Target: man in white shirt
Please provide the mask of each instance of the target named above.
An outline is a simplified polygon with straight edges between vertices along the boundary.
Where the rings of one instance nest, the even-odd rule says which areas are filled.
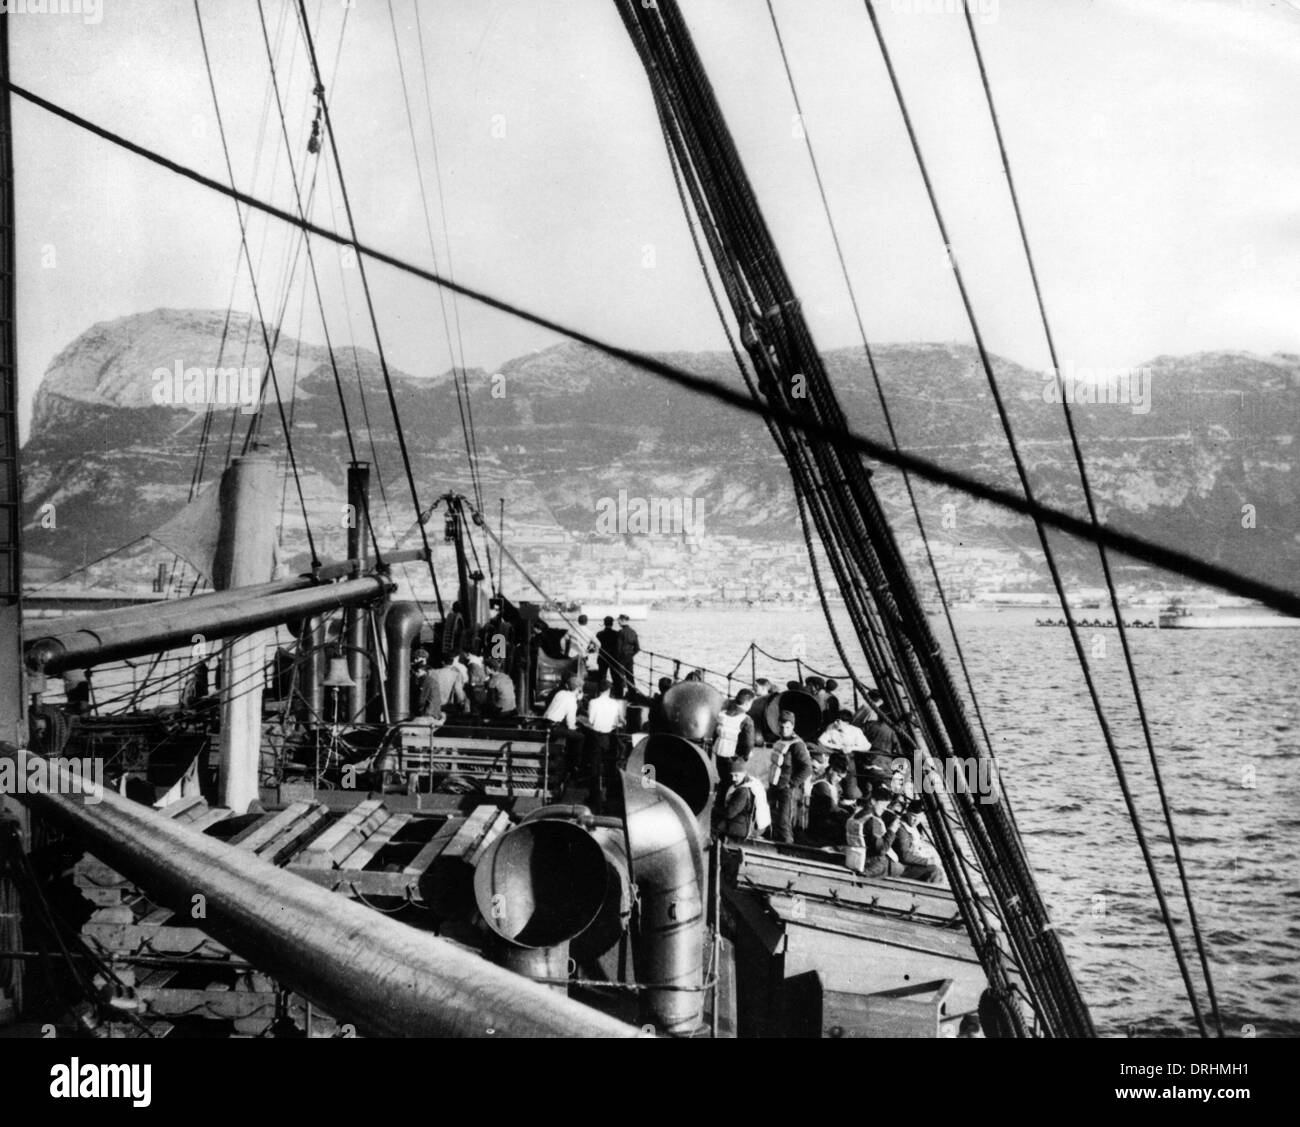
[[[456,686],[462,696],[467,696],[466,691],[469,679],[467,655],[463,650],[454,656],[450,667],[456,679]]]
[[[606,792],[616,768],[617,737],[616,730],[623,721],[623,704],[611,696],[612,682],[608,679],[601,679],[598,696],[588,702],[586,719],[582,722],[587,731],[587,738],[585,742],[584,765],[589,771],[591,783],[589,804],[595,812],[603,806]]]
[[[623,709],[621,702],[611,697],[612,682],[604,679],[600,684],[598,695],[588,703],[587,721],[585,726],[595,733],[605,735],[611,734],[622,723]]]
[[[845,718],[841,717],[834,720],[816,740],[819,745],[829,750],[840,751],[850,754],[869,751],[872,745],[864,733]]]
[[[544,714],[544,718],[554,726],[561,726],[570,732],[578,729],[578,706],[581,687],[581,678],[579,674],[574,674],[569,677],[564,685],[555,692]]]
[[[869,739],[860,728],[850,722],[849,714],[842,710],[838,717],[826,728],[817,741],[821,747],[844,754],[847,762],[847,773],[842,783],[842,792],[846,799],[854,800],[860,797],[864,786],[869,789],[866,772],[870,765],[870,759],[866,754],[872,748]]]

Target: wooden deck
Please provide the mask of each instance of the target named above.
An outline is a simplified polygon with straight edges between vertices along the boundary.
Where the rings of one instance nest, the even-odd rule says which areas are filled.
[[[465,810],[443,811],[390,810],[387,797],[347,794],[350,805],[337,802],[339,792],[321,792],[336,801],[300,800],[260,813],[238,817],[199,798],[182,798],[159,812],[199,832],[214,836],[338,893],[392,910],[425,909],[412,924],[430,926],[438,911],[466,897],[477,857],[510,825],[508,813],[498,804],[476,804]],[[131,988],[123,1002],[155,1035],[168,1035],[178,1019],[205,1018],[229,1023],[234,1035],[261,1036],[282,1010],[302,1028],[309,1012],[305,1001],[282,991],[187,919],[153,903],[131,882],[89,854],[73,868],[74,883],[95,908],[80,932],[93,949],[102,954]],[[338,1025],[317,1010],[312,1015],[312,1036],[338,1036]],[[175,965],[140,967],[138,958]],[[122,1026],[122,1034],[139,1034],[138,1025]]]

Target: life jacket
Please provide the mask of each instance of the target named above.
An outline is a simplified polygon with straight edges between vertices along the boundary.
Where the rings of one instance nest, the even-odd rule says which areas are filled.
[[[770,758],[769,786],[780,786],[783,773],[788,783],[790,773],[783,770],[791,746],[800,740],[796,737],[778,739],[772,746]]]
[[[730,801],[732,794],[737,788],[747,791],[753,798],[753,820],[752,833],[746,834],[748,838],[758,838],[771,827],[771,817],[766,792],[756,778],[746,775],[741,782],[729,788],[723,802]]]
[[[903,864],[938,864],[940,860],[935,848],[921,833],[918,826],[909,827],[905,822],[900,827],[894,843],[893,852]]]
[[[864,817],[856,813],[846,821],[846,843],[849,848],[863,850],[865,853],[866,843],[864,829],[870,815]]]
[[[715,758],[730,758],[735,755],[739,736],[743,723],[746,718],[746,713],[742,710],[733,716],[724,711],[719,715],[713,747]]]
[[[772,821],[766,790],[751,776],[747,776],[745,784],[755,796],[755,807],[756,827],[759,834],[763,834],[771,827]]]

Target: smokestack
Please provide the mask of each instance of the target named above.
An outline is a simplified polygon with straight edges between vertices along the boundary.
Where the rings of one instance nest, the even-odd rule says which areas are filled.
[[[259,451],[237,458],[222,476],[219,498],[221,522],[213,579],[216,590],[266,583],[272,578],[276,529],[276,466],[273,458]],[[221,653],[223,676],[219,770],[219,802],[239,815],[259,796],[263,673],[266,646],[271,636],[265,629],[226,642]]]

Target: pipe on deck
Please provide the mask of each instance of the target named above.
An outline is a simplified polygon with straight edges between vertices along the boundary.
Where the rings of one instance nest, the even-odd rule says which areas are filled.
[[[595,920],[606,900],[608,874],[606,858],[601,846],[581,824],[559,818],[545,818],[524,822],[498,837],[475,866],[474,887],[478,910],[488,928],[500,939],[500,962],[520,975],[551,980],[550,989],[567,994],[569,943]]]
[[[631,870],[640,906],[637,930],[633,933],[633,954],[637,981],[643,985],[641,999],[644,1018],[673,1036],[689,1035],[701,1027],[704,1002],[705,879],[701,839],[696,816],[684,800],[668,787],[627,772],[621,772]]]
[[[287,872],[251,854],[191,830],[108,790],[93,805],[72,794],[76,780],[59,768],[57,793],[28,793],[23,800],[52,821],[86,841],[91,852],[143,888],[151,898],[183,914],[243,958],[338,1019],[371,1036],[636,1037],[640,1030],[524,979],[450,943],[400,923]],[[0,746],[0,753],[27,775],[30,753]],[[193,916],[200,897],[205,915]]]
[[[391,603],[384,624],[384,630],[387,647],[387,689],[389,716],[393,723],[408,719],[411,713],[410,690],[410,662],[412,649],[424,622],[424,615],[418,603],[410,600]]]
[[[626,767],[627,773],[640,777],[642,786],[652,783],[667,787],[685,802],[696,816],[701,841],[707,844],[712,834],[712,813],[719,780],[717,770],[710,755],[689,739],[665,733],[652,733],[638,743],[629,757]]]
[[[348,719],[354,723],[365,723],[370,670],[367,615],[355,605],[346,609],[344,619],[344,633],[347,643],[346,653],[352,685],[343,691]],[[347,525],[347,557],[357,561],[357,575],[364,573],[368,566],[368,543],[364,534],[368,524],[369,480],[369,463],[353,462],[347,467],[347,491],[350,519]]]

